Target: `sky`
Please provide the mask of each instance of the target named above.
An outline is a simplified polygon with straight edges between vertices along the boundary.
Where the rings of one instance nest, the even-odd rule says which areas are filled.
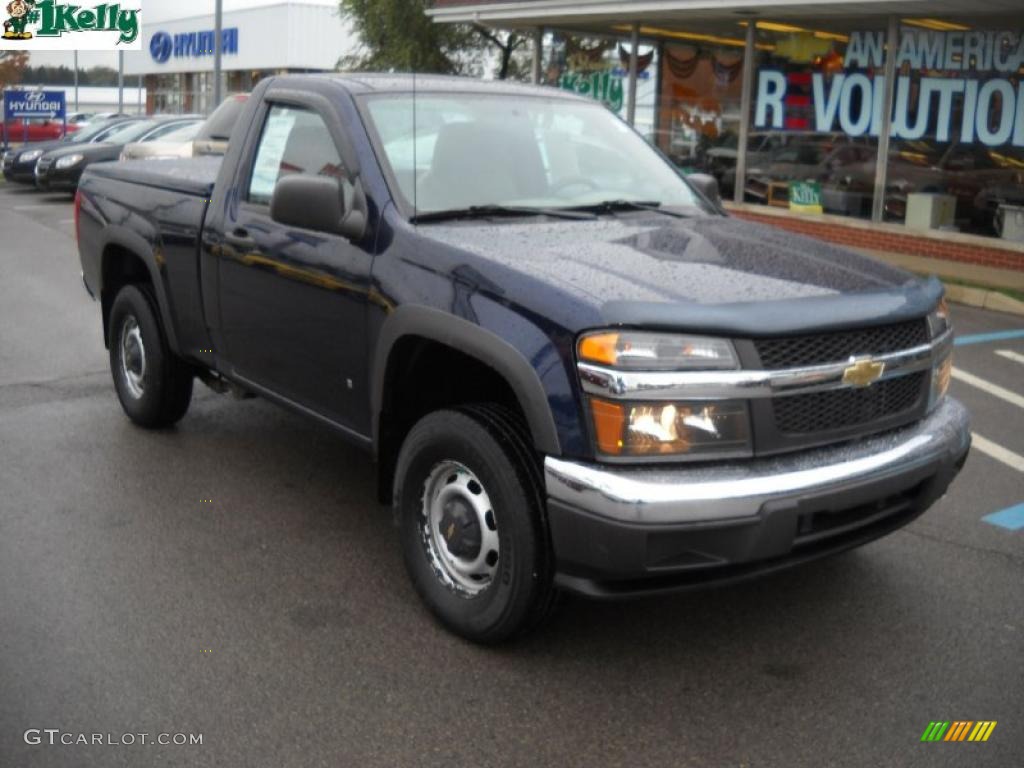
[[[155,24],[172,19],[178,19],[214,13],[214,0],[143,0],[142,25]],[[73,53],[69,51],[34,52],[30,58],[30,65],[64,66],[73,67]],[[117,52],[84,51],[79,53],[79,66],[86,69],[97,66],[117,67]],[[286,0],[223,0],[223,9],[225,13],[240,9],[280,4]],[[337,7],[337,0],[292,0],[298,3]]]

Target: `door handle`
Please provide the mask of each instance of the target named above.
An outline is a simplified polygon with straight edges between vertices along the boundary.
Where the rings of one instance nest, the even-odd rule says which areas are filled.
[[[244,251],[253,250],[256,246],[255,239],[251,237],[246,229],[239,227],[224,236],[225,242],[235,249]]]

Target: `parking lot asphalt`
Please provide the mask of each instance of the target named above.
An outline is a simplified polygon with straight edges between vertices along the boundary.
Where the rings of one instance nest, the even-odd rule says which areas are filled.
[[[1014,766],[1024,753],[1024,527],[1024,507],[1024,396],[1024,335],[991,338],[992,333],[1024,329],[1024,318],[959,307],[953,312],[960,339],[952,390],[971,410],[976,449],[947,496],[918,521],[885,539],[838,557],[739,586],[613,605],[567,598],[552,621],[527,638],[497,649],[476,648],[440,630],[421,606],[404,574],[390,517],[376,502],[370,460],[325,430],[260,400],[235,401],[198,387],[189,415],[173,430],[146,433],[124,418],[110,382],[98,311],[81,286],[69,199],[0,184],[0,767],[230,766]],[[26,744],[28,729],[90,734],[202,734],[202,745]],[[921,743],[922,732],[932,720],[998,721],[987,743]]]

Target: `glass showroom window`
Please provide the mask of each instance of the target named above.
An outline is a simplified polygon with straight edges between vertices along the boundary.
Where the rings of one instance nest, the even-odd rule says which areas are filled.
[[[849,28],[840,23],[796,25],[759,21],[757,31],[756,70],[754,76],[744,195],[745,201],[809,212],[821,212],[867,218],[871,216],[878,139],[883,112],[881,105],[884,92],[884,26]]]
[[[1024,62],[1024,36],[1011,19],[990,18],[976,27],[964,20],[901,18],[883,216],[913,229],[942,229],[1024,240],[1024,94],[1019,73]],[[753,92],[744,200],[770,205],[867,217],[872,208],[877,140],[886,111],[883,106],[886,34],[881,23],[840,22],[801,28],[759,20],[757,63]]]
[[[1018,19],[988,19],[975,25],[966,20],[904,19],[901,27],[885,207],[886,220],[901,221],[911,228],[937,228],[1024,240],[1024,106],[1024,88],[1020,74],[1024,63],[1024,33]]]
[[[661,62],[660,109],[656,137],[657,146],[677,165],[684,170],[712,173],[718,180],[724,197],[733,196],[741,107],[742,74],[745,30],[737,24],[726,27],[677,33],[664,46]]]
[[[549,44],[545,45],[547,58],[541,74],[543,82],[599,101],[623,119],[627,118],[629,80],[628,75],[631,49],[628,41],[608,38],[589,38],[563,34],[553,34]],[[638,48],[637,86],[635,126],[642,135],[651,136],[653,132],[656,101],[656,88],[657,56],[653,47],[641,43]],[[628,37],[630,26],[615,26],[615,31]]]
[[[150,111],[157,114],[173,114],[183,112],[182,83],[183,74],[163,74],[161,75],[150,75],[146,77],[146,84],[151,102]]]

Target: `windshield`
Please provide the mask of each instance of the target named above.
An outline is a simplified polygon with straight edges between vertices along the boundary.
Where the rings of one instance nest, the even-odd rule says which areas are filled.
[[[218,107],[206,120],[201,126],[195,137],[199,140],[225,140],[229,139],[234,126],[244,110],[248,96],[244,94],[237,94],[224,100]]]
[[[193,140],[201,127],[203,123],[198,122],[186,124],[183,127],[179,127],[159,137],[160,141],[171,143],[186,142]]]
[[[417,93],[415,113],[411,94],[367,96],[369,116],[408,209],[414,207],[417,214],[479,206],[510,206],[560,208],[592,205],[604,201],[640,201],[668,206],[699,206],[696,197],[674,169],[635,132],[600,104],[542,97],[475,94]]]
[[[67,141],[71,143],[83,143],[88,142],[112,128],[110,121],[102,121],[93,123],[69,136]]]
[[[159,124],[159,122],[154,120],[144,120],[139,122],[134,122],[126,126],[111,133],[103,139],[106,142],[117,144],[122,144],[132,142],[136,140]]]

